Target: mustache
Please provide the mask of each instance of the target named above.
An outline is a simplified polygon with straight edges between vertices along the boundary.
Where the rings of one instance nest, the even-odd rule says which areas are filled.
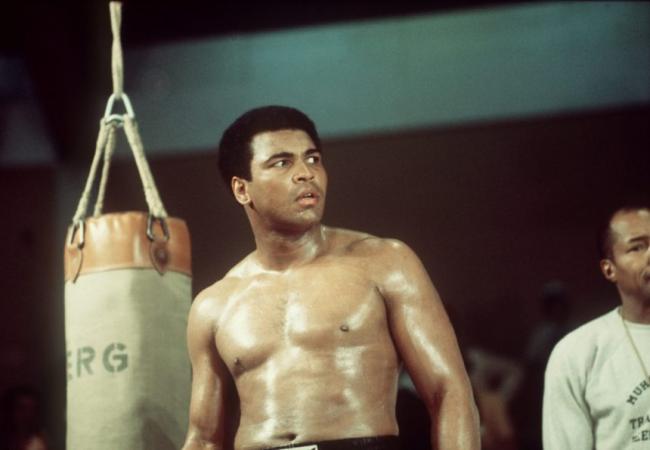
[[[310,192],[314,193],[320,197],[324,197],[324,191],[318,184],[311,182],[309,182],[297,189],[295,193],[295,198],[299,197],[305,193]]]

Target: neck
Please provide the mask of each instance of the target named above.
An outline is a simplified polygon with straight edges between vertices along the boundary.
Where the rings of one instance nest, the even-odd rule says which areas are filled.
[[[639,299],[631,298],[627,298],[622,293],[621,296],[622,300],[621,315],[626,321],[645,324],[650,324],[650,301],[640,301]]]
[[[324,227],[319,223],[305,230],[294,231],[259,229],[253,229],[256,245],[256,258],[263,267],[270,270],[283,270],[309,262],[321,254],[325,247]]]

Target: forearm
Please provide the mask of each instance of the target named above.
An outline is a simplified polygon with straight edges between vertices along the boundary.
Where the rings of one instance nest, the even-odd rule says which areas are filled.
[[[223,428],[218,420],[196,420],[196,416],[190,414],[190,422],[185,442],[181,450],[225,450]],[[217,419],[217,414],[210,415],[205,414],[212,419]]]
[[[223,450],[223,446],[219,444],[212,442],[207,441],[198,437],[188,437],[184,445],[181,450]]]
[[[431,423],[431,450],[480,450],[480,430],[478,414],[471,391],[457,386],[440,395],[430,409]]]

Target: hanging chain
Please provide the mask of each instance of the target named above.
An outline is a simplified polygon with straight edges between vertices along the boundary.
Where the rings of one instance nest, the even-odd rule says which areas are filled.
[[[622,308],[619,314],[621,318],[626,335],[629,342],[637,358],[643,372],[645,376],[646,381],[650,380],[649,373],[646,366],[636,345],[632,337],[627,324],[622,314]]]

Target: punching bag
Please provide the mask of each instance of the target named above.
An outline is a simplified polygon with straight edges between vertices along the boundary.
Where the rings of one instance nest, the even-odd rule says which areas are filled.
[[[85,188],[66,238],[64,254],[65,268],[65,325],[67,361],[67,450],[176,450],[182,446],[187,428],[191,376],[185,336],[187,317],[191,302],[191,260],[189,231],[183,220],[167,216],[143,152],[135,121],[129,114],[102,120],[95,156]],[[123,126],[137,164],[149,211],[102,214],[101,209],[116,130]],[[86,218],[86,211],[98,164],[103,157],[104,167],[94,214]]]

